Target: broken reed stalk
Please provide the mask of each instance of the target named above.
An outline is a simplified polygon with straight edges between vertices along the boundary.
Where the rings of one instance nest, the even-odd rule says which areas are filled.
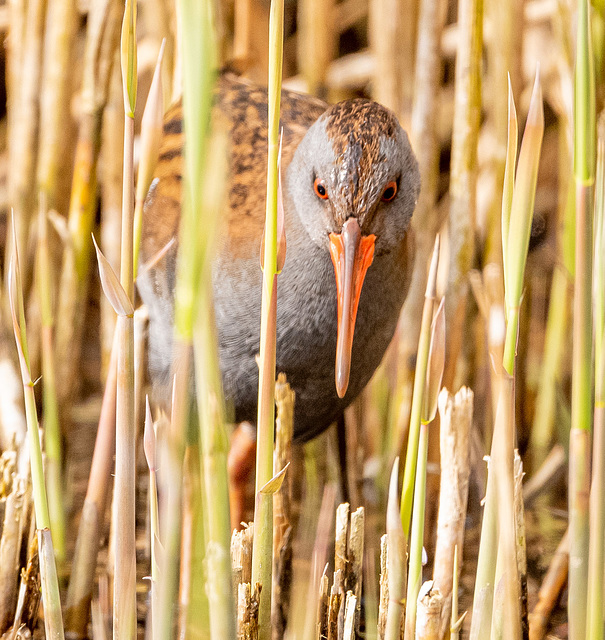
[[[437,116],[439,105],[439,88],[441,80],[441,36],[445,18],[444,3],[440,0],[428,0],[420,3],[420,11],[416,52],[417,65],[414,83],[414,95],[411,124],[411,138],[418,162],[421,179],[421,188],[412,222],[416,241],[416,250],[410,286],[398,325],[397,358],[397,382],[389,411],[389,449],[392,454],[398,453],[403,439],[403,433],[408,421],[404,418],[409,401],[405,396],[411,393],[414,371],[411,365],[417,350],[425,288],[426,267],[440,223],[436,202],[439,171],[438,163]]]
[[[441,620],[441,637],[445,634],[453,616],[458,620],[457,613],[453,615],[453,584],[456,579],[454,564],[455,554],[460,559],[462,555],[470,470],[470,430],[472,422],[474,393],[464,386],[454,397],[444,388],[439,395],[441,472],[437,534],[434,562],[433,581],[434,586],[439,589],[444,598]]]
[[[45,611],[44,617],[46,637],[55,640],[63,640],[64,634],[59,588],[54,550],[50,530],[51,523],[45,484],[40,436],[33,382],[30,374],[22,286],[18,257],[15,225],[13,220],[14,250],[9,266],[8,283],[8,294],[11,311],[14,334],[18,352],[24,390],[30,461],[36,528],[38,536],[42,595]]]
[[[588,0],[578,0],[576,65],[574,79],[574,173],[576,189],[576,227],[575,278],[573,314],[573,345],[569,488],[569,503],[570,553],[568,615],[570,640],[584,640],[586,636],[586,616],[588,567],[589,521],[588,497],[590,490],[590,457],[592,418],[592,395],[593,369],[591,365],[593,344],[592,297],[593,209],[595,170],[595,84]]]
[[[268,131],[268,151],[267,182],[263,269],[257,427],[256,481],[255,490],[258,497],[262,488],[273,478],[274,410],[276,351],[276,314],[277,292],[278,251],[279,126],[283,53],[283,24],[284,0],[272,0],[270,12],[269,39]],[[273,533],[273,508],[272,499],[257,499],[255,514],[252,578],[252,584],[261,583],[262,589],[259,616],[259,640],[271,639],[271,605]]]
[[[99,547],[104,531],[104,517],[113,468],[113,459],[115,448],[115,441],[117,365],[117,332],[115,332],[113,345],[101,408],[86,496],[81,514],[66,601],[65,626],[69,635],[77,639],[86,637],[87,628]]]
[[[52,276],[47,227],[46,195],[40,194],[41,200],[38,221],[38,246],[36,279],[38,287],[38,295],[42,320],[43,417],[44,431],[44,441],[46,457],[46,472],[51,522],[51,528],[57,561],[60,567],[65,560],[65,520],[62,475],[62,454],[61,437],[56,390],[53,335],[54,331],[54,321],[52,305]]]
[[[458,0],[458,42],[455,73],[455,99],[450,182],[450,202],[448,235],[450,251],[446,321],[448,328],[447,353],[447,365],[444,378],[444,385],[449,388],[453,387],[455,370],[461,345],[466,314],[466,302],[468,286],[468,273],[472,265],[473,255],[476,208],[477,146],[481,107],[481,71],[483,36],[483,0]]]
[[[70,0],[61,0],[57,2],[49,2],[47,14],[44,53],[44,63],[40,95],[40,120],[37,177],[39,188],[46,196],[49,207],[56,207],[60,184],[60,168],[65,146],[65,124],[70,118],[69,82],[72,72],[72,47],[76,21],[76,4]]]
[[[410,422],[410,426],[403,481],[400,510],[404,535],[407,543],[410,526],[418,450],[418,445],[421,426],[421,417],[423,406],[423,397],[425,386],[431,338],[431,326],[436,295],[436,282],[439,259],[439,236],[436,237],[427,281],[416,365]]]
[[[60,409],[64,409],[76,385],[83,327],[85,302],[88,290],[92,246],[90,241],[96,205],[97,165],[101,141],[101,129],[103,109],[107,100],[109,81],[119,36],[121,13],[119,5],[115,0],[103,0],[92,4],[88,17],[82,92],[82,110],[75,155],[68,219],[69,238],[64,248],[56,316],[58,320],[56,336],[57,374],[57,387]]]
[[[589,640],[603,640],[605,633],[602,618],[604,595],[604,576],[602,570],[605,553],[603,542],[605,535],[605,343],[604,316],[605,308],[602,288],[605,284],[605,258],[603,254],[605,247],[605,205],[603,191],[605,187],[605,139],[600,125],[598,144],[596,226],[594,255],[595,259],[595,305],[595,393],[593,451],[592,456],[592,475],[589,510],[589,532],[587,630]]]

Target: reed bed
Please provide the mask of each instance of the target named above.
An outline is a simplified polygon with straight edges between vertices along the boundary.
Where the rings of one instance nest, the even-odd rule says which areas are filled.
[[[13,0],[0,26],[7,34],[7,112],[0,122],[0,220],[6,220],[0,313],[0,638],[150,638],[384,640],[561,638],[603,640],[605,529],[605,134],[595,123],[603,107],[604,11],[599,3],[484,3],[480,0],[284,0],[220,2],[185,0],[94,0],[88,3]],[[413,224],[417,248],[408,295],[393,342],[374,378],[337,426],[307,443],[293,442],[296,394],[276,365],[276,330],[280,316],[280,274],[288,258],[288,149],[281,149],[280,109],[282,83],[328,100],[370,96],[390,107],[410,133],[423,181]],[[231,425],[222,387],[213,298],[213,260],[227,231],[221,221],[230,186],[226,157],[229,146],[213,104],[217,79],[229,68],[268,86],[268,143],[265,233],[258,239],[262,295],[255,478],[235,496],[230,485],[230,450],[255,448],[248,431]],[[136,275],[176,255],[173,397],[168,416],[154,403],[145,368],[145,312],[136,293]],[[139,251],[148,188],[176,153],[160,149],[164,113],[173,99],[182,99],[183,173],[180,229],[149,263],[141,263]]]

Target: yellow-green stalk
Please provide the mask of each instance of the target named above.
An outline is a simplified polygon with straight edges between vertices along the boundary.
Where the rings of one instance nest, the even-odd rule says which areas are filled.
[[[594,273],[595,357],[595,394],[594,429],[589,519],[589,554],[588,571],[587,636],[588,640],[603,640],[605,633],[603,622],[604,586],[604,574],[602,570],[605,553],[603,542],[605,535],[605,345],[604,325],[605,305],[605,257],[603,253],[605,249],[605,202],[603,190],[605,186],[605,122],[600,119],[599,126],[596,182]]]
[[[183,489],[183,460],[187,432],[190,422],[190,379],[194,331],[199,304],[200,284],[206,259],[206,239],[200,215],[202,205],[200,185],[203,181],[208,148],[213,90],[216,73],[216,59],[215,36],[212,23],[212,9],[209,1],[181,0],[179,8],[183,89],[183,127],[185,135],[183,188],[175,298],[174,368],[175,376],[171,424],[166,436],[160,488],[166,496],[165,509],[162,517],[164,550],[158,599],[158,612],[154,614],[155,638],[171,637],[173,629],[174,607],[178,594],[179,556],[181,541],[181,513]],[[205,524],[198,516],[199,531],[203,530]],[[200,610],[207,610],[203,602]]]
[[[503,198],[503,210],[502,233],[507,329],[503,364],[508,374],[513,376],[517,343],[519,320],[519,313],[522,296],[525,268],[532,222],[539,161],[544,128],[544,121],[542,97],[538,71],[535,80],[526,125],[520,151],[514,189],[511,190],[511,174],[514,170],[514,157],[513,153],[516,148],[510,141],[510,137],[516,137],[516,123],[512,123],[513,117],[509,115],[509,143]],[[505,205],[510,202],[510,216],[508,220]],[[511,91],[510,96],[511,111],[514,112],[514,104]],[[513,157],[512,166],[509,160]]]
[[[135,449],[136,441],[134,379],[134,311],[132,303],[134,298],[133,258],[134,168],[134,114],[137,86],[136,27],[136,0],[126,0],[121,34],[121,61],[125,115],[124,136],[120,284],[130,306],[127,313],[119,314],[117,319],[118,345],[116,416],[115,516],[116,538],[115,542],[113,632],[115,640],[133,640],[136,634],[136,552],[135,529],[135,476],[136,462]]]
[[[224,200],[227,166],[226,161],[227,153],[226,140],[221,136],[215,135],[211,140],[209,155],[216,160],[207,169],[203,185],[199,186],[202,205],[200,220],[207,237],[206,253],[198,301],[197,322],[194,339],[195,376],[198,405],[203,478],[205,497],[203,501],[206,532],[206,591],[209,605],[210,633],[212,640],[234,640],[236,635],[230,552],[231,537],[230,531],[229,492],[227,465],[229,445],[226,429],[217,335],[215,325],[211,275],[211,262],[214,236]]]
[[[570,640],[584,640],[586,636],[586,616],[589,532],[589,520],[587,496],[590,490],[590,442],[592,422],[592,387],[593,377],[592,356],[592,272],[593,208],[595,169],[595,84],[588,0],[578,0],[577,20],[576,61],[574,84],[574,173],[576,188],[576,242],[575,267],[572,384],[569,488],[569,515],[570,537],[568,617]]]
[[[34,387],[30,373],[22,290],[15,229],[13,221],[13,240],[15,249],[9,265],[8,282],[8,294],[11,311],[14,334],[18,352],[24,391],[34,505],[39,546],[40,566],[46,637],[55,640],[63,640],[64,636],[63,624],[54,550],[50,530],[51,523],[46,492]]]
[[[144,202],[152,180],[155,167],[157,163],[161,139],[164,110],[163,103],[162,65],[165,43],[165,38],[161,45],[152,81],[146,103],[141,123],[141,148],[136,190],[134,221],[134,251],[133,255],[134,277],[136,279],[137,274],[142,225]]]
[[[47,231],[47,223],[45,197],[41,194],[38,231],[37,279],[40,308],[42,320],[42,351],[44,440],[46,456],[46,476],[48,485],[49,503],[53,541],[58,564],[61,565],[65,559],[65,520],[62,478],[62,450],[57,398],[56,393],[53,340],[54,322],[52,306],[52,282]]]
[[[418,456],[418,446],[423,406],[423,396],[425,388],[431,337],[431,327],[436,296],[436,282],[440,243],[437,235],[434,247],[428,275],[418,348],[411,413],[410,424],[401,498],[401,518],[406,544],[408,538],[414,493],[414,481],[416,474],[416,463]]]
[[[416,624],[417,603],[422,581],[422,554],[424,530],[426,494],[426,480],[429,426],[436,414],[439,394],[443,375],[445,359],[445,325],[444,300],[442,299],[433,319],[431,329],[430,346],[423,398],[415,485],[411,536],[410,543],[410,560],[406,602],[405,640],[413,640],[415,636]]]
[[[283,21],[284,5],[283,0],[271,0],[269,39],[268,131],[268,155],[266,209],[263,270],[257,427],[256,495],[273,478],[274,404],[276,353],[276,319],[278,252],[278,197],[279,127],[283,47]],[[258,500],[255,509],[252,584],[261,583],[262,589],[259,616],[259,640],[269,640],[271,636],[271,616],[273,509],[272,499]]]

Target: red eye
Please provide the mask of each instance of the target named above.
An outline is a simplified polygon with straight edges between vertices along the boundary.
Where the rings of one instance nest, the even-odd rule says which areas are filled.
[[[324,183],[317,177],[314,182],[314,189],[315,193],[319,198],[324,200],[328,199],[328,193]]]
[[[389,202],[393,200],[397,192],[397,183],[394,181],[390,181],[386,186],[385,190],[383,192],[381,199],[385,202]]]

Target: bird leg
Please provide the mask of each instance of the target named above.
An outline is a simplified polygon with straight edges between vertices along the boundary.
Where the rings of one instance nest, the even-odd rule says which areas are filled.
[[[248,482],[255,465],[256,453],[256,430],[250,422],[242,422],[236,427],[231,437],[231,443],[228,457],[229,497],[232,529],[240,529],[245,518],[246,506],[246,490]]]

